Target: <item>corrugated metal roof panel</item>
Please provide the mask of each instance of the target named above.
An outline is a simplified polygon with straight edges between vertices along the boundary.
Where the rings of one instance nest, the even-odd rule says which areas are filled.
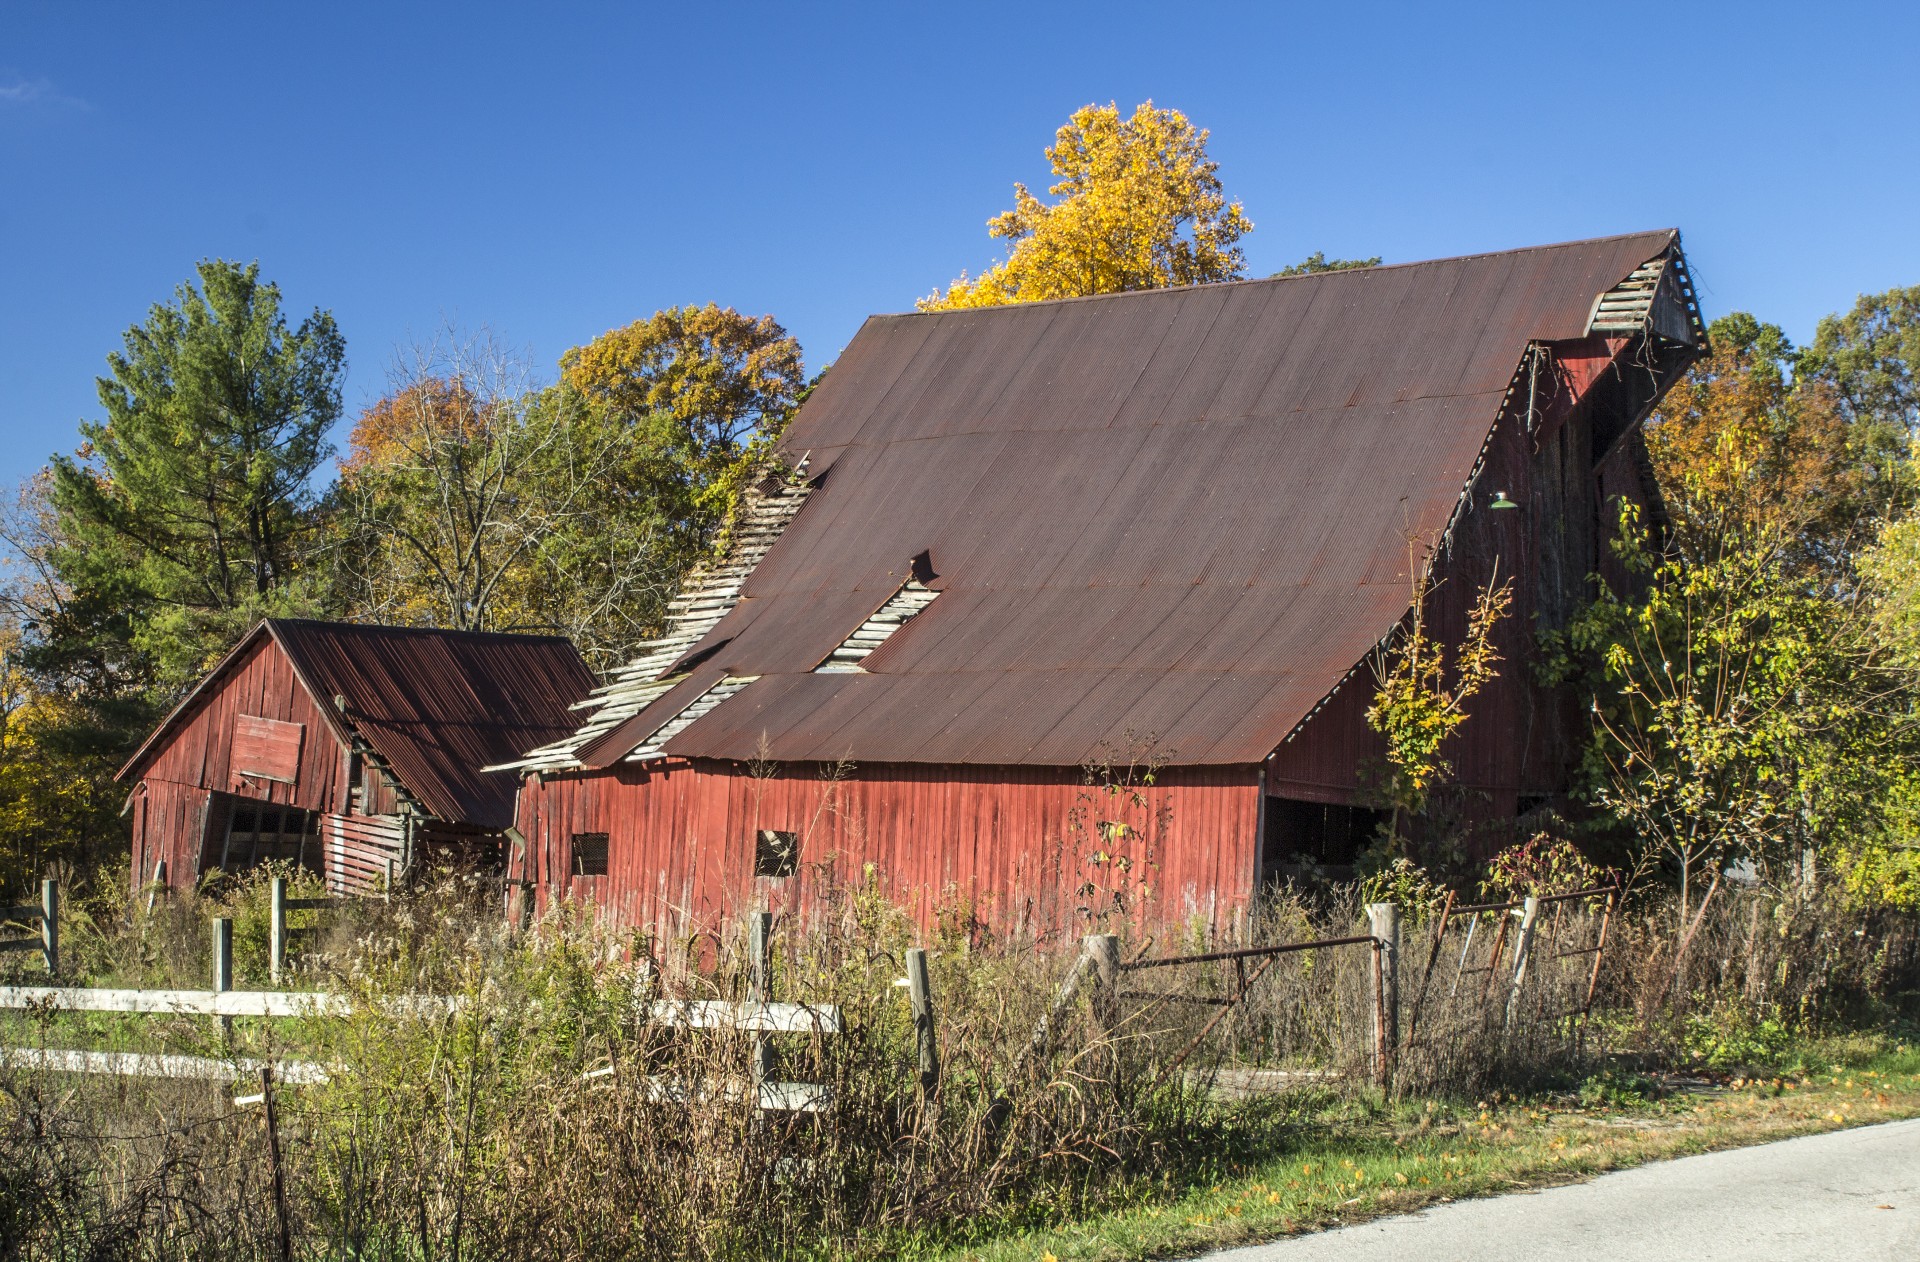
[[[595,681],[572,644],[562,638],[275,619],[266,626],[323,705],[344,697],[346,722],[362,735],[408,790],[439,818],[502,829],[512,822],[516,778],[480,770],[568,734],[579,722],[569,706],[591,690]]]
[[[1528,343],[1583,337],[1597,295],[1677,246],[1676,234],[1660,232],[1389,268],[869,321],[781,440],[790,461],[807,452],[832,473],[751,579],[747,598],[708,637],[729,638],[725,666],[760,678],[669,742],[671,754],[746,758],[765,732],[773,758],[972,763],[1071,763],[1143,726],[1158,729],[1185,762],[1257,763],[1389,629],[1407,606],[1407,535],[1434,535],[1448,523]],[[801,679],[903,581],[906,558],[928,549],[943,597],[864,664],[868,671]]]

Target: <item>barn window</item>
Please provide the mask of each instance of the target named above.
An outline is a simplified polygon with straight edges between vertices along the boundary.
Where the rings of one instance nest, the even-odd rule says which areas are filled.
[[[784,878],[793,875],[797,865],[798,841],[797,833],[788,831],[760,830],[757,835],[755,877]]]
[[[1388,816],[1382,811],[1271,796],[1266,801],[1267,808],[1262,849],[1263,869],[1272,875],[1306,867],[1343,868],[1352,866],[1360,852],[1374,840]]]
[[[573,833],[571,840],[573,863],[573,875],[577,877],[594,877],[607,875],[609,867],[609,833]]]

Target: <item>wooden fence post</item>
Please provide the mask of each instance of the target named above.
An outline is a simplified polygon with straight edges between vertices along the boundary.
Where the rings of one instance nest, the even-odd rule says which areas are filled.
[[[1399,964],[1401,935],[1398,906],[1392,903],[1373,903],[1366,906],[1370,933],[1380,945],[1377,949],[1380,976],[1374,995],[1374,1020],[1376,1035],[1375,1076],[1383,1084],[1388,1080],[1399,1036],[1400,969]]]
[[[772,1002],[771,911],[760,911],[753,914],[750,921],[750,977],[749,998],[763,1004]],[[772,1045],[764,1033],[755,1033],[752,1044],[753,1079],[756,1091],[770,1077],[772,1069]]]
[[[273,983],[277,985],[281,982],[287,951],[287,882],[285,877],[273,877],[270,882],[270,976]]]
[[[926,953],[924,949],[914,948],[907,952],[907,978],[918,1053],[918,1081],[923,1118],[929,1117],[937,1095],[939,1074],[936,1032]]]
[[[233,920],[229,917],[215,917],[212,921],[212,990],[216,992],[227,992],[233,990],[232,961],[232,938]]]
[[[1090,962],[1096,984],[1092,1005],[1095,1018],[1103,1034],[1111,1034],[1118,1022],[1118,987],[1120,971],[1119,937],[1111,934],[1086,935],[1083,941],[1083,947]]]
[[[147,915],[151,916],[154,910],[156,899],[161,889],[165,887],[166,867],[164,858],[155,859],[153,875],[149,888],[146,910]]]
[[[42,953],[47,972],[51,975],[58,974],[59,956],[58,923],[59,919],[59,886],[56,880],[49,878],[42,881],[41,902],[41,919]]]
[[[1510,1026],[1523,987],[1534,935],[1539,906],[1538,897],[1530,895],[1525,899],[1521,925],[1515,948],[1515,963],[1505,1016],[1505,1023]]]
[[[229,917],[215,917],[212,921],[212,990],[217,993],[230,992],[233,988],[232,936],[233,920]],[[232,1018],[227,1016],[222,1016],[217,1019],[223,1042],[230,1043],[232,1034]]]
[[[260,1069],[265,1124],[268,1148],[270,1178],[278,1231],[278,1257],[281,1262],[292,1262],[291,1223],[282,1167],[273,1088],[273,1073],[271,1064],[263,1064]]]

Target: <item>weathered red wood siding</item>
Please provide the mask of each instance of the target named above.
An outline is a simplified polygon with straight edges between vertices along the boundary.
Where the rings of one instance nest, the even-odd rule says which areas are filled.
[[[395,815],[401,812],[400,796],[388,774],[378,767],[362,765],[360,784],[362,794],[358,806],[359,813],[370,815]]]
[[[291,664],[270,638],[263,635],[221,681],[198,700],[194,713],[182,720],[140,778],[238,793],[251,798],[320,811],[343,810],[342,752],[322,711],[296,679]],[[289,782],[233,774],[231,759],[234,724],[239,715],[252,715],[305,726],[296,779]]]
[[[209,792],[194,786],[150,779],[135,792],[132,810],[133,854],[133,883],[137,889],[155,878],[157,862],[165,865],[161,874],[170,885],[191,885],[198,872],[208,823]]]
[[[1040,932],[1069,929],[1082,904],[1110,905],[1114,888],[1144,881],[1151,895],[1143,914],[1160,919],[1231,916],[1253,892],[1258,795],[1253,767],[1167,768],[1136,794],[1087,786],[1080,768],[864,765],[833,781],[809,764],[757,777],[744,765],[705,760],[677,761],[530,780],[522,787],[518,814],[527,849],[509,859],[511,875],[535,882],[541,901],[557,896],[594,901],[626,923],[672,929],[715,923],[759,901],[802,912],[818,905],[826,883],[863,880],[868,865],[894,898],[922,916],[962,902],[986,925]],[[774,881],[753,876],[756,837],[761,828],[799,833],[799,873]],[[609,834],[609,872],[605,877],[572,877],[571,836],[598,832]],[[1130,831],[1118,841],[1102,840],[1098,825],[1110,819],[1126,822]],[[1127,856],[1129,870],[1091,861],[1098,850]]]
[[[317,703],[298,682],[290,663],[270,637],[261,636],[247,654],[197,700],[193,712],[183,718],[140,776],[142,786],[135,803],[133,844],[136,886],[152,879],[155,858],[165,858],[168,884],[190,887],[201,873],[210,791],[219,791],[268,802],[326,812],[346,810],[345,754]],[[296,774],[289,782],[235,772],[232,760],[235,723],[243,715],[302,725]]]
[[[1513,606],[1495,635],[1503,657],[1500,673],[1468,706],[1470,717],[1441,750],[1463,799],[1454,805],[1470,820],[1511,819],[1521,798],[1562,793],[1586,723],[1569,694],[1539,685],[1537,631],[1562,629],[1592,593],[1591,574],[1617,586],[1626,580],[1607,545],[1622,497],[1644,505],[1646,497],[1630,435],[1595,458],[1598,395],[1592,389],[1621,347],[1596,340],[1591,345],[1563,347],[1554,356],[1555,380],[1542,387],[1541,417],[1531,433],[1509,418],[1495,431],[1473,492],[1473,506],[1460,519],[1438,561],[1428,603],[1428,632],[1448,645],[1464,639],[1471,604],[1490,579],[1513,583]],[[1268,760],[1268,791],[1275,795],[1333,804],[1361,804],[1368,772],[1384,758],[1384,743],[1364,719],[1376,687],[1371,665],[1364,662],[1321,709]],[[1520,507],[1498,511],[1487,506],[1504,490]]]

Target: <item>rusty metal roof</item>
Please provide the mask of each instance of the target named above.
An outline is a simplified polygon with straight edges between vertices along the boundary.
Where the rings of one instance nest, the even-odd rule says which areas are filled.
[[[687,656],[712,650],[702,669],[754,681],[664,744],[669,755],[777,759],[1069,765],[1152,734],[1162,753],[1183,764],[1257,763],[1396,623],[1409,604],[1408,536],[1438,534],[1454,514],[1529,342],[1583,338],[1600,296],[1655,258],[1678,255],[1678,233],[1664,231],[1408,265],[1006,307],[870,318],[788,429],[781,450],[790,465],[807,456],[817,489],[746,579],[742,596]],[[910,558],[925,551],[941,596],[851,672],[813,672],[908,577]]]
[[[368,625],[271,618],[258,625],[163,722],[119,775],[132,773],[175,723],[257,636],[271,634],[344,742],[359,734],[413,797],[440,819],[503,829],[513,822],[515,777],[480,770],[573,731],[579,721],[569,708],[596,683],[571,641],[556,637]]]

